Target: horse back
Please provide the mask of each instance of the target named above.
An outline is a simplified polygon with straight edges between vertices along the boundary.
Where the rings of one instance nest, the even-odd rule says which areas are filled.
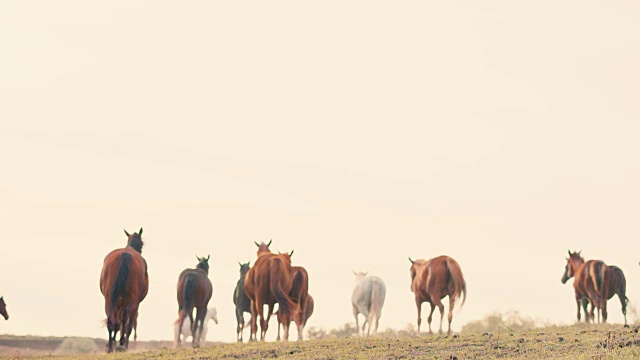
[[[624,274],[622,270],[618,267],[614,265],[609,266],[610,274],[609,291],[608,295],[608,299],[611,299],[615,294],[619,294],[623,299],[626,295],[626,279]]]
[[[212,284],[206,272],[200,269],[185,269],[180,273],[177,289],[179,307],[181,308],[184,306],[186,285],[187,280],[190,275],[195,279],[195,288],[194,299],[196,306],[201,305],[206,306],[212,297]]]
[[[574,287],[582,293],[590,297],[596,294],[598,295],[606,295],[603,297],[608,298],[610,283],[610,271],[608,266],[601,260],[588,260],[579,271],[579,276],[574,281]]]
[[[146,262],[139,253],[132,248],[127,247],[125,248],[117,249],[109,253],[105,258],[101,275],[100,287],[103,295],[107,298],[111,298],[111,290],[115,285],[121,264],[122,255],[125,254],[129,255],[130,259],[127,278],[123,288],[123,296],[128,300],[136,300],[140,302],[145,298],[148,292],[148,279],[147,266]]]
[[[449,270],[447,266],[447,260],[451,258],[447,256],[440,256],[430,260],[424,271],[425,271],[423,278],[426,284],[425,288],[431,297],[435,295],[440,296],[440,299],[448,294],[449,282]]]
[[[292,282],[292,286],[289,295],[291,299],[297,302],[301,300],[305,300],[308,295],[308,273],[304,267],[296,266],[291,267]]]

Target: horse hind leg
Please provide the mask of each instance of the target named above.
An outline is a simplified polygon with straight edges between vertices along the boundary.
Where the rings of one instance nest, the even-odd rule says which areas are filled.
[[[199,311],[196,310],[196,316],[195,320],[192,313],[188,314],[191,321],[191,327],[192,343],[192,347],[195,348],[199,346],[198,342],[198,338],[197,334],[198,326]]]
[[[439,303],[438,306],[441,317],[441,319],[439,329],[439,333],[440,335],[443,333],[442,326],[443,328],[444,312],[444,305],[441,303]]]
[[[433,334],[431,326],[432,318],[432,316],[434,312],[436,306],[434,303],[430,303],[431,308],[430,311],[429,315],[427,321],[428,319],[429,334]]]
[[[107,320],[108,337],[107,352],[109,353],[113,352],[113,345],[115,341],[116,333],[114,329],[114,324],[109,320]]]
[[[450,299],[452,298],[450,296],[449,302],[448,321],[448,330],[447,335],[450,335],[451,333],[451,325],[453,316],[454,300]]]
[[[243,313],[236,308],[237,328],[237,342],[242,342],[242,338],[244,327],[244,320]]]

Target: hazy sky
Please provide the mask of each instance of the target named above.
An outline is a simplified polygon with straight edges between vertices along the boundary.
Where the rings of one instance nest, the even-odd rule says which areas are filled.
[[[179,271],[196,264],[195,255],[211,254],[211,277],[220,324],[210,326],[209,340],[235,341],[235,324],[232,296],[240,262],[256,259],[254,240],[273,240],[273,250],[294,251],[293,264],[307,267],[316,307],[308,326],[334,328],[352,320],[350,297],[355,271],[369,271],[387,282],[387,297],[379,326],[401,328],[416,320],[407,256],[424,259],[447,253],[459,262],[468,284],[467,304],[454,312],[454,330],[493,311],[519,310],[523,315],[559,323],[573,323],[576,313],[572,284],[561,285],[567,249],[583,250],[584,256],[619,265],[625,272],[632,306],[639,303],[640,133],[640,30],[638,1],[539,1],[528,4],[510,1],[421,2],[339,1],[306,2],[18,1],[0,2],[0,216],[2,247],[0,289],[12,318],[0,322],[0,333],[106,337],[104,302],[98,284],[103,259],[110,250],[126,245],[122,227],[134,231],[144,225],[144,256],[149,264],[150,292],[140,308],[139,338],[170,339],[177,312],[176,284]],[[622,322],[618,299],[609,302],[611,322]],[[268,338],[275,338],[276,323],[273,319]]]

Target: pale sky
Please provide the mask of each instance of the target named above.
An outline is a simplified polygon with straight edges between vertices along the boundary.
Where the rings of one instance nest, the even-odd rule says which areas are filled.
[[[211,323],[208,340],[235,341],[235,319],[232,298],[240,261],[256,260],[254,241],[273,239],[272,249],[295,251],[292,264],[307,267],[316,307],[308,326],[334,328],[352,320],[350,297],[355,271],[369,271],[387,282],[387,297],[380,322],[381,328],[401,328],[416,321],[407,257],[426,258],[446,254],[458,260],[468,284],[467,304],[454,313],[453,330],[495,311],[516,310],[527,316],[556,323],[574,323],[576,313],[572,284],[560,284],[568,248],[623,268],[632,306],[639,303],[640,133],[640,30],[638,1],[539,1],[526,4],[512,1],[404,2],[356,1],[299,2],[17,1],[0,2],[0,217],[2,245],[0,292],[5,298],[11,318],[0,322],[0,333],[107,338],[103,298],[97,285],[104,255],[126,243],[122,228],[134,231],[144,226],[144,256],[149,265],[150,291],[140,308],[139,339],[170,339],[177,312],[176,284],[179,271],[196,265],[195,255],[211,254],[210,272],[220,324]],[[610,321],[623,322],[617,298],[609,302]],[[268,333],[271,340],[276,334],[275,318]]]

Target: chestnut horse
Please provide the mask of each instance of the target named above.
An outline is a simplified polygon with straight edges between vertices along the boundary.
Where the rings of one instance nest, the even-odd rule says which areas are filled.
[[[268,322],[271,316],[275,303],[279,303],[279,310],[286,316],[296,317],[300,307],[287,296],[292,287],[291,270],[291,262],[290,257],[292,254],[282,254],[264,253],[260,254],[254,265],[247,274],[244,285],[245,291],[251,302],[251,332],[250,341],[257,341],[257,318],[260,317],[261,341],[264,341],[268,327]],[[285,338],[288,338],[289,327],[285,325],[283,326]],[[264,317],[264,305],[268,305],[268,311],[266,320]]]
[[[9,318],[9,316],[6,308],[6,304],[2,296],[1,298],[0,296],[0,315],[2,315],[7,321]]]
[[[448,329],[448,334],[451,334],[451,325],[455,303],[462,296],[462,307],[466,300],[466,284],[459,264],[453,259],[447,256],[440,256],[426,261],[421,259],[415,261],[409,258],[412,264],[410,270],[412,283],[411,284],[411,291],[415,293],[415,298],[418,314],[417,318],[418,332],[420,331],[421,319],[421,306],[423,302],[429,302],[431,306],[431,310],[428,319],[429,329],[429,333],[432,333],[431,327],[432,315],[437,305],[441,315],[441,319],[439,333],[442,333],[442,326],[444,314],[444,306],[441,301],[444,297],[449,296]]]
[[[292,288],[288,295],[290,299],[298,305],[300,310],[297,317],[291,318],[289,314],[284,314],[279,311],[277,312],[278,326],[278,333],[277,340],[280,340],[280,324],[289,326],[292,320],[296,323],[298,332],[298,341],[303,341],[303,331],[306,321],[306,309],[309,295],[308,294],[308,274],[305,268],[298,266],[291,266]],[[285,337],[284,340],[287,341],[289,337]]]
[[[626,279],[624,274],[622,270],[618,267],[614,265],[609,266],[610,274],[610,279],[608,295],[608,300],[610,300],[613,296],[617,294],[620,301],[625,322],[625,327],[628,327],[626,315],[627,312],[626,309],[629,300],[626,295]],[[587,305],[590,303],[587,297],[582,297],[582,303],[585,314],[587,314]]]
[[[236,287],[234,291],[233,301],[236,309],[237,329],[237,342],[243,342],[243,332],[245,324],[244,317],[245,312],[251,313],[251,304],[250,300],[247,296],[244,287],[245,278],[250,268],[250,262],[243,264],[239,263],[240,267],[240,277],[237,283]]]
[[[127,349],[132,328],[137,321],[137,317],[139,305],[147,295],[149,282],[146,262],[141,255],[143,244],[141,237],[143,229],[141,228],[138,233],[130,234],[125,230],[128,240],[126,248],[117,249],[108,254],[105,258],[100,280],[100,288],[105,300],[105,310],[107,317],[107,326],[109,335],[108,352],[113,352],[117,332],[120,331],[119,349]]]
[[[602,313],[602,321],[606,323],[607,315],[607,304],[610,282],[610,269],[603,261],[597,260],[590,260],[586,262],[580,255],[580,252],[574,252],[568,251],[569,256],[561,282],[565,284],[570,278],[575,277],[574,282],[574,289],[577,306],[577,318],[580,322],[580,310],[582,299],[586,297],[592,305],[590,314],[585,313],[585,322],[595,321],[594,309],[598,308],[598,322],[600,322],[600,316]]]
[[[180,325],[176,339],[176,345],[180,345],[180,333],[187,315],[191,323],[192,347],[199,347],[208,304],[212,296],[212,284],[208,277],[209,267],[208,262],[210,255],[206,258],[197,257],[198,263],[195,269],[186,269],[182,271],[179,277],[177,288],[177,298],[179,306],[179,318],[176,323]],[[194,307],[196,310],[196,318],[194,322],[193,313]]]

